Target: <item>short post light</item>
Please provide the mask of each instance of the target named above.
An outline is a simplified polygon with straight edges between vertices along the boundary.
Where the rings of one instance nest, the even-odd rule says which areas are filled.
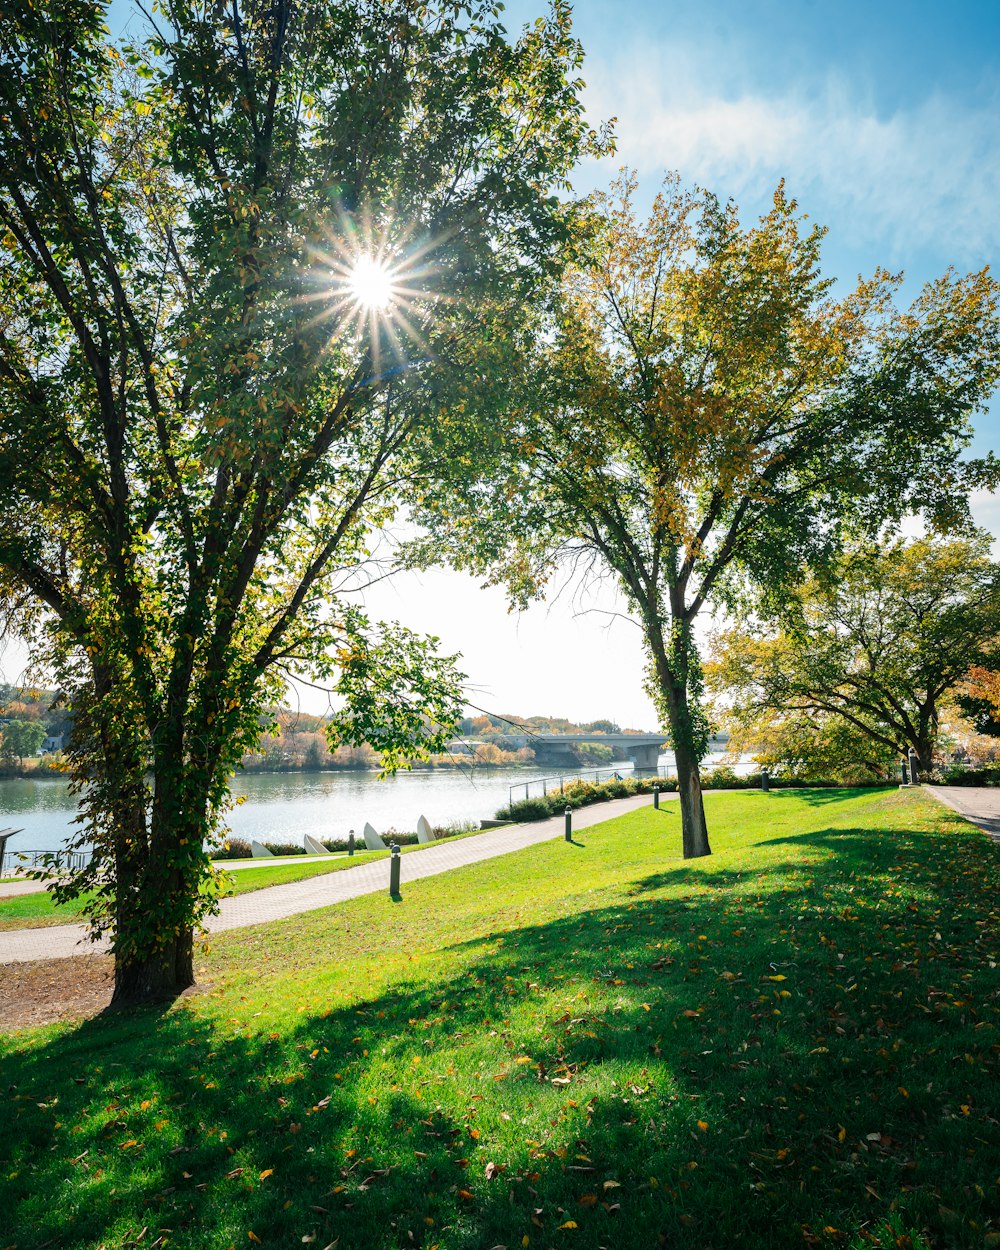
[[[572,807],[566,806],[564,816],[565,823],[564,832],[564,837],[566,842],[572,842]]]
[[[401,854],[399,845],[393,842],[390,846],[390,895],[393,899],[400,896],[400,866]]]
[[[660,802],[660,788],[658,785],[654,785],[652,790],[653,796],[653,806],[655,810],[659,810]]]
[[[770,780],[768,771],[766,767],[761,769],[760,782],[761,791],[765,793],[769,792],[769,780]]]
[[[904,787],[909,785],[908,771],[908,763],[906,758],[901,758],[900,763],[901,786]]]
[[[919,785],[918,766],[918,759],[916,751],[911,747],[908,752],[908,757],[910,777],[910,785]]]
[[[353,856],[355,852],[355,833],[353,829],[351,829],[348,834],[347,849],[348,856]]]

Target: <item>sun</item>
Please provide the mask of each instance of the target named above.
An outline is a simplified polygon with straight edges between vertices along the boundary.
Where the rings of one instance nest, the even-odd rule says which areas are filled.
[[[308,245],[312,264],[299,300],[314,311],[306,327],[325,327],[330,349],[364,350],[363,360],[372,371],[366,385],[391,373],[428,357],[431,351],[426,334],[441,306],[452,301],[439,288],[437,279],[441,266],[436,256],[445,241],[389,221],[374,223],[367,213],[342,214],[322,227],[321,237]]]
[[[359,306],[375,312],[385,311],[390,307],[397,293],[392,270],[381,260],[367,253],[362,253],[356,258],[347,275],[347,287],[352,298]]]

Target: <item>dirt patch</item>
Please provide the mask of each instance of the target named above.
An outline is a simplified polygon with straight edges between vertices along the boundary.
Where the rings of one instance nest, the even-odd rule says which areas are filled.
[[[97,954],[25,963],[0,965],[0,1032],[9,1032],[55,1022],[89,1017],[103,1010],[110,1002],[113,990],[114,964],[111,956]]]

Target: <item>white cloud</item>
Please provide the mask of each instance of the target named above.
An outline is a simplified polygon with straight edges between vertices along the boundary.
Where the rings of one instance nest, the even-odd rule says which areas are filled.
[[[977,490],[970,493],[969,502],[974,521],[980,526],[994,535],[993,552],[993,560],[1000,560],[1000,494],[995,493],[984,490]]]
[[[768,94],[738,84],[740,71],[716,62],[704,63],[704,55],[642,51],[605,60],[593,55],[587,65],[587,107],[592,120],[617,116],[618,152],[603,163],[602,176],[622,163],[634,167],[645,179],[667,169],[748,202],[764,199],[782,176],[807,212],[835,227],[838,240],[855,246],[879,243],[881,260],[895,264],[923,247],[942,252],[960,265],[981,265],[1000,243],[1000,219],[994,209],[1000,197],[1000,145],[996,120],[1000,92],[976,110],[936,94],[885,117],[842,81],[831,80],[810,91],[797,87]],[[719,82],[731,84],[728,96],[716,88]]]

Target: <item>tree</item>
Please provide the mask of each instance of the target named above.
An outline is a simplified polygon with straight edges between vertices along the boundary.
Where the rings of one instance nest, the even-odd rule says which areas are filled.
[[[992,737],[1000,737],[1000,670],[992,670],[975,665],[970,668],[965,681],[956,694],[956,703],[962,714],[970,719],[974,728],[978,733]]]
[[[0,596],[40,661],[57,675],[75,716],[70,760],[93,858],[87,870],[52,889],[60,898],[85,894],[93,931],[112,934],[118,1002],[177,992],[193,981],[193,931],[214,904],[214,882],[204,843],[220,831],[231,772],[260,736],[264,709],[278,706],[285,672],[334,683],[343,704],[330,743],[370,741],[388,768],[438,746],[460,710],[454,666],[401,627],[377,629],[342,596],[367,560],[372,536],[395,512],[422,449],[431,447],[453,376],[477,369],[484,341],[501,332],[556,263],[573,209],[555,195],[588,144],[574,73],[581,59],[564,2],[510,43],[489,2],[238,0],[224,6],[161,0],[144,45],[108,45],[98,0],[39,0],[0,11],[0,568]]]
[[[750,229],[741,225],[736,207],[668,179],[644,227],[635,220],[633,179],[622,177],[611,193],[594,196],[590,235],[533,335],[509,363],[505,418],[484,420],[476,430],[475,467],[466,473],[458,451],[444,463],[451,485],[424,503],[428,521],[456,564],[487,571],[523,604],[539,593],[562,559],[578,569],[612,573],[643,633],[649,660],[649,688],[669,729],[678,772],[685,857],[710,853],[698,768],[707,748],[708,724],[701,705],[702,678],[693,625],[706,606],[734,600],[743,586],[763,587],[776,602],[807,566],[828,565],[847,534],[874,533],[888,520],[922,508],[937,522],[965,516],[963,477],[992,471],[959,464],[971,415],[990,393],[998,374],[997,286],[985,271],[962,278],[950,273],[927,287],[908,311],[896,312],[891,299],[900,279],[881,270],[837,300],[819,270],[822,229],[808,227],[780,186],[772,210]]]
[[[46,736],[46,729],[39,721],[20,720],[16,719],[7,722],[0,729],[0,756],[11,762],[16,759],[23,766],[24,758],[37,755]]]
[[[841,725],[848,735],[840,750],[859,750],[865,738],[884,760],[915,750],[923,772],[932,768],[942,700],[954,692],[972,664],[993,664],[1000,655],[1000,568],[990,560],[988,535],[968,539],[895,541],[850,552],[825,578],[809,580],[788,603],[777,630],[739,624],[718,635],[707,671],[709,688],[729,705],[724,717],[743,746],[766,741],[777,720],[787,746],[796,725]]]

